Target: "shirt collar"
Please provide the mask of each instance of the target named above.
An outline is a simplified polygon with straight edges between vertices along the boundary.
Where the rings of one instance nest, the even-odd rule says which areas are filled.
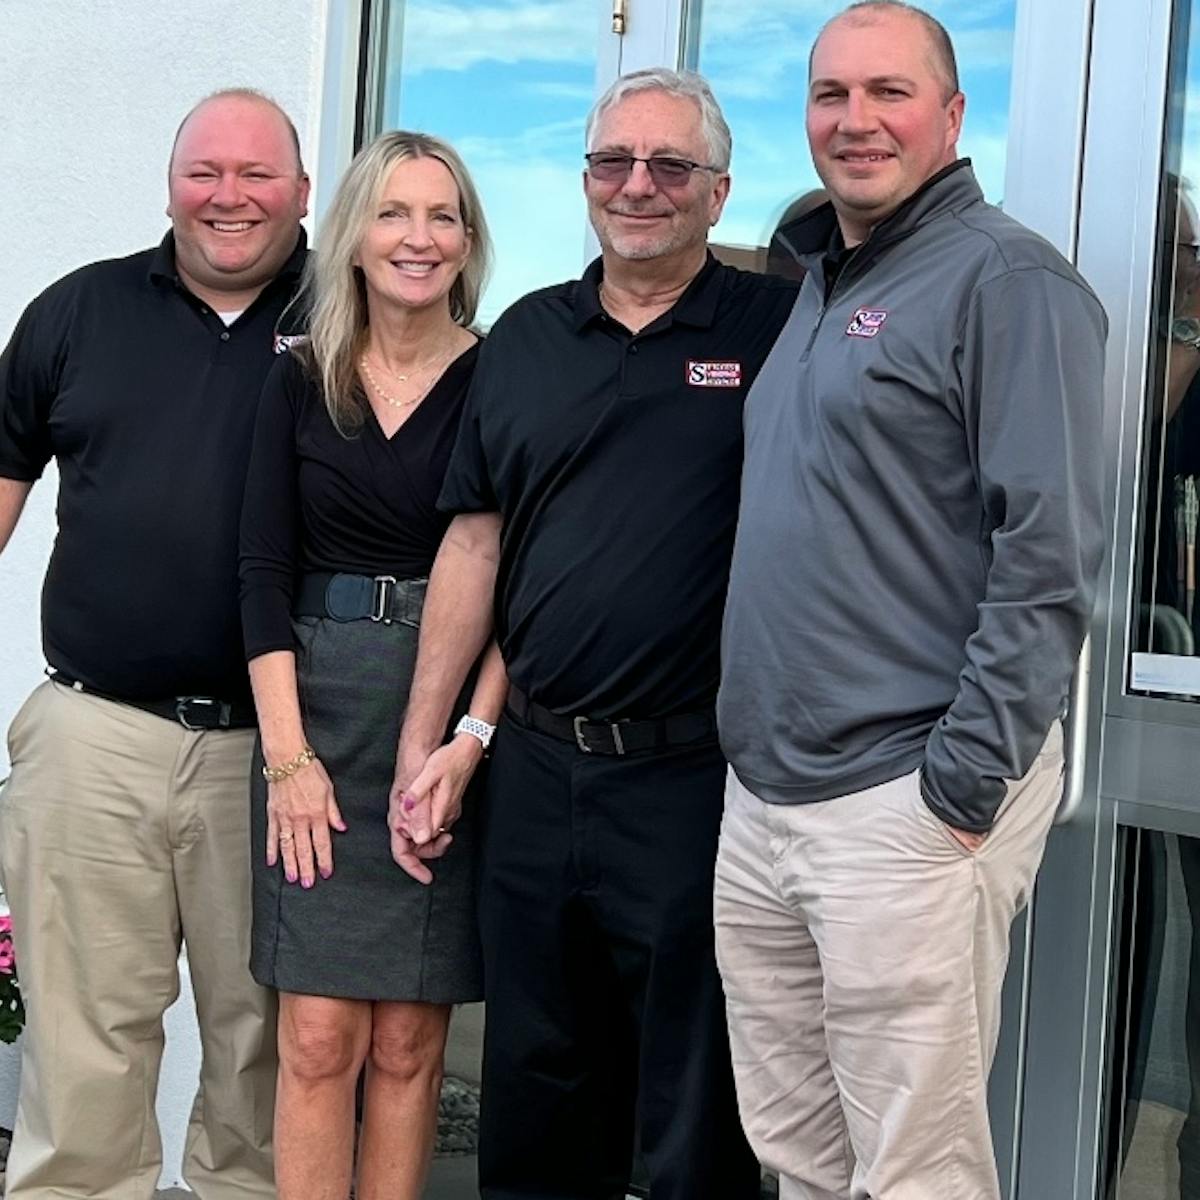
[[[723,284],[721,265],[709,249],[704,264],[672,307],[652,324],[667,320],[700,328],[710,328],[714,322]],[[603,259],[598,257],[587,268],[575,289],[574,308],[574,330],[580,333],[589,323],[607,315],[600,300],[599,290],[603,277]]]
[[[154,251],[149,265],[148,276],[153,284],[176,284],[183,286],[178,274],[175,257],[175,241],[173,231],[168,231]],[[304,228],[300,227],[295,248],[272,282],[283,281],[294,283],[302,274],[307,257],[307,235]]]
[[[890,215],[873,228],[862,246],[873,252],[879,248],[907,235],[926,221],[945,212],[982,199],[982,194],[975,179],[969,158],[961,158],[931,176]],[[827,202],[779,230],[780,241],[808,271],[820,270],[822,258],[845,249],[833,204]]]

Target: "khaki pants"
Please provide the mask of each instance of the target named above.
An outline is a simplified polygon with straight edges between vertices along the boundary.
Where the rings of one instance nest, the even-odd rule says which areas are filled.
[[[739,1106],[746,1132],[762,1163],[781,1174],[781,1200],[1000,1200],[986,1106],[986,1082],[998,1036],[999,1004],[1013,918],[1026,902],[1062,790],[1062,727],[1056,724],[1031,771],[1010,787],[991,834],[974,854],[962,847],[921,799],[916,773],[832,801],[790,806],[764,804],[729,774],[715,885],[716,950],[724,982]]]
[[[13,775],[0,793],[0,860],[13,915],[17,966],[28,1012],[17,1119],[7,1177],[7,1200],[149,1200],[155,1189],[163,1157],[154,1109],[163,1041],[162,1015],[179,993],[177,955],[186,941],[202,1042],[201,1078],[187,1136],[184,1177],[202,1200],[274,1196],[271,1142],[275,1074],[274,1001],[248,974],[250,908],[248,786],[252,731],[189,732],[177,723],[48,682],[31,694],[8,734]]]

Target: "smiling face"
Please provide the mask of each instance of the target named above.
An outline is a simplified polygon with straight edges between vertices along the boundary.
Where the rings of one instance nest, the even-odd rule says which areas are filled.
[[[402,160],[388,174],[353,261],[363,272],[369,309],[381,304],[420,308],[449,303],[448,296],[471,251],[471,236],[462,219],[459,189],[449,169],[437,158],[421,157]]]
[[[847,245],[863,241],[873,226],[891,214],[929,178],[955,160],[965,101],[960,91],[946,98],[947,84],[938,71],[931,37],[918,18],[901,11],[879,11],[835,19],[822,33],[813,51],[807,110],[807,131],[815,167],[832,198]]]
[[[295,147],[283,115],[268,102],[240,96],[224,96],[202,103],[186,120],[179,134],[170,165],[168,209],[174,232],[177,270],[188,288],[220,310],[244,307],[279,271],[296,246],[300,219],[307,211],[309,181],[300,168]]]
[[[605,254],[629,260],[673,259],[702,252],[710,228],[718,220],[729,189],[729,174],[695,169],[681,187],[657,187],[644,163],[637,162],[625,182],[602,182],[584,172],[584,185],[591,221]],[[655,90],[634,91],[602,115],[589,150],[623,153],[645,158],[658,154],[707,164],[711,155],[703,137],[699,106],[690,99]]]

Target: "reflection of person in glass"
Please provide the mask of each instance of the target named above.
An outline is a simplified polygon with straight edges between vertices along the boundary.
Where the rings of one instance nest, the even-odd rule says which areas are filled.
[[[1157,323],[1155,376],[1149,392],[1142,533],[1139,648],[1157,653],[1194,655],[1200,629],[1200,612],[1195,601],[1196,543],[1194,485],[1200,470],[1200,264],[1197,213],[1187,180],[1168,173],[1163,193],[1159,296],[1161,303]],[[1113,1112],[1123,1116],[1124,1126],[1110,1138],[1107,1159],[1111,1185],[1115,1185],[1115,1165],[1124,1160],[1137,1124],[1139,1104],[1152,1096],[1144,1087],[1151,1054],[1151,1033],[1156,1019],[1182,998],[1164,993],[1171,976],[1163,971],[1165,930],[1173,914],[1191,923],[1185,1015],[1188,1094],[1187,1114],[1178,1139],[1181,1199],[1200,1199],[1200,839],[1146,830],[1131,836],[1124,852],[1125,897],[1122,919],[1129,934],[1121,939],[1127,958],[1118,968],[1116,1029],[1129,1031],[1127,1053],[1118,1060],[1115,1085],[1126,1101]],[[1176,843],[1187,908],[1172,885],[1171,844]]]
[[[1188,619],[1194,655],[1200,638],[1200,605],[1196,601],[1197,542],[1195,485],[1200,472],[1200,242],[1196,208],[1188,194],[1188,183],[1168,176],[1167,189],[1168,213],[1177,212],[1174,252],[1175,281],[1166,376],[1160,488],[1155,489],[1162,506],[1160,545],[1169,558],[1165,572],[1168,586],[1174,589],[1173,607]],[[1185,1017],[1187,1057],[1190,1092],[1187,1116],[1178,1141],[1181,1198],[1200,1197],[1200,838],[1179,837],[1178,847],[1192,929]]]
[[[1143,648],[1162,653],[1195,654],[1200,632],[1200,607],[1195,604],[1196,548],[1195,483],[1200,471],[1200,271],[1197,214],[1185,182],[1170,174],[1164,193],[1166,229],[1174,228],[1173,255],[1163,255],[1161,295],[1170,305],[1160,318],[1160,330],[1165,342],[1162,384],[1153,391],[1156,407],[1148,434],[1147,486],[1144,493],[1150,506],[1143,524],[1142,600],[1153,607],[1152,625],[1143,641]],[[1151,620],[1150,609],[1142,610],[1146,622]]]
[[[793,224],[828,201],[828,193],[822,187],[804,192],[789,203],[780,217],[769,240],[766,262],[766,272],[799,281],[803,279],[805,272],[799,261],[799,253],[792,245],[789,235]]]

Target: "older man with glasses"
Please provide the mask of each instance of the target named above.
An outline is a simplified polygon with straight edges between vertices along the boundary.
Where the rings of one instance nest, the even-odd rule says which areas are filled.
[[[753,1200],[759,1194],[759,1170],[738,1126],[712,931],[711,888],[722,802],[723,761],[716,741],[717,640],[734,532],[742,451],[742,400],[794,303],[796,285],[722,267],[705,247],[729,191],[730,134],[708,86],[696,75],[657,69],[625,76],[600,100],[589,120],[584,189],[602,253],[581,279],[527,296],[499,319],[488,339],[440,504],[455,516],[431,577],[417,673],[399,755],[398,789],[414,807],[400,820],[422,842],[446,822],[438,788],[430,806],[426,785],[453,773],[451,745],[412,783],[441,740],[451,704],[494,624],[513,685],[491,764],[481,897],[488,1022],[484,1055],[479,1184],[486,1200],[607,1198],[625,1195],[636,1132],[655,1200]]]

